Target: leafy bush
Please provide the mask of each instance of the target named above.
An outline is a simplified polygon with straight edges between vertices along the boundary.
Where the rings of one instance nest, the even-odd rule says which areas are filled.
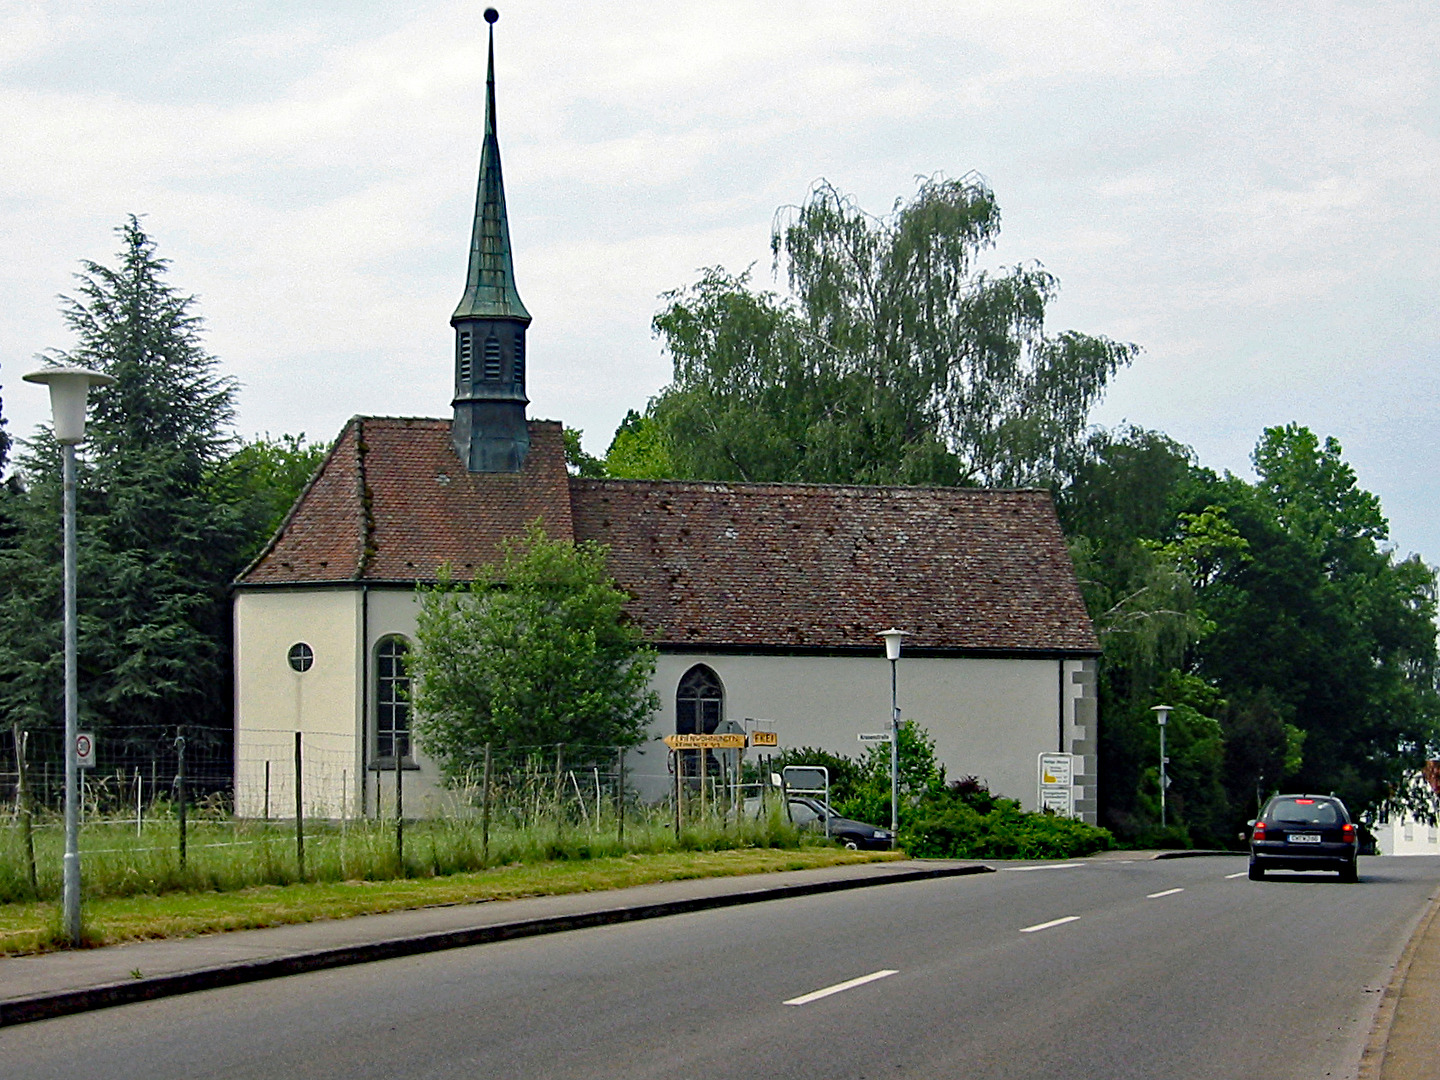
[[[937,858],[1071,858],[1109,849],[1114,841],[1109,831],[1069,818],[1023,811],[1017,801],[994,797],[984,792],[973,799],[949,793],[921,801],[901,830],[900,843],[912,856]],[[978,810],[974,802],[989,802],[989,812]]]

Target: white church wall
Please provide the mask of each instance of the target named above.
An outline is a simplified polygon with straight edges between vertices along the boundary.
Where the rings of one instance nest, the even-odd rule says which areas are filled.
[[[395,635],[402,636],[414,649],[419,602],[415,588],[371,589],[368,601],[368,645],[373,683],[374,659],[382,639]],[[437,764],[416,745],[410,754],[415,767],[402,770],[403,800],[406,816],[429,817],[458,810],[454,797],[444,785]],[[393,770],[368,769],[366,777],[366,812],[370,815],[393,816],[395,801],[395,778]],[[368,705],[367,732],[373,733],[378,728],[373,684]]]
[[[1089,661],[1064,661],[1052,660],[901,658],[898,669],[898,697],[902,718],[915,720],[928,730],[951,779],[975,774],[996,793],[1018,799],[1028,809],[1036,808],[1036,759],[1040,752],[1083,752],[1092,757],[1093,724],[1076,723],[1076,702],[1094,694],[1086,679]],[[738,721],[752,718],[773,721],[783,748],[810,746],[855,757],[862,751],[856,734],[887,729],[890,709],[890,670],[885,658],[744,656],[695,653],[661,655],[654,684],[662,703],[651,729],[655,739],[635,761],[636,780],[652,798],[663,794],[669,773],[661,736],[675,731],[675,692],[681,678],[697,662],[711,667],[725,686],[725,717]],[[1093,761],[1084,757],[1076,763],[1078,775],[1093,772]]]
[[[358,593],[341,590],[290,590],[270,592],[240,592],[235,599],[236,813],[243,817],[295,817],[295,732],[302,732],[302,798],[307,816],[339,817],[345,804],[349,814],[354,812],[358,767],[357,727],[359,614]],[[302,642],[312,648],[314,660],[308,671],[295,671],[287,660],[290,647]]]

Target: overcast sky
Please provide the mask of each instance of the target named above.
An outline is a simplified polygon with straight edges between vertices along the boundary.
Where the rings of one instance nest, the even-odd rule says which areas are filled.
[[[518,287],[535,321],[529,334],[531,414],[585,429],[588,449],[602,455],[617,422],[665,384],[669,367],[648,327],[662,294],[717,264],[771,281],[767,241],[774,212],[824,177],[877,213],[913,191],[916,175],[980,173],[1002,205],[1003,235],[989,262],[1040,261],[1063,286],[1049,324],[1139,343],[1141,357],[1117,378],[1095,421],[1155,427],[1194,447],[1205,465],[1249,475],[1249,453],[1264,426],[1296,421],[1339,438],[1363,486],[1381,495],[1397,548],[1440,563],[1436,434],[1440,429],[1440,210],[1440,19],[1430,3],[1289,3],[793,0],[587,4],[507,0],[497,30],[499,124]],[[81,259],[114,260],[116,224],[136,212],[208,324],[208,346],[239,381],[242,434],[297,432],[328,440],[352,414],[448,416],[452,370],[449,316],[462,291],[483,113],[484,3],[279,0],[212,5],[163,0],[0,0],[0,381],[10,433],[23,436],[49,414],[43,391],[18,382],[40,351],[72,344],[56,307]]]

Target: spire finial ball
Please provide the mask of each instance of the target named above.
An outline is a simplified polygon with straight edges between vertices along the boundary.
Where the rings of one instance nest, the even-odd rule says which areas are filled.
[[[493,25],[494,23],[498,21],[499,15],[498,11],[492,7],[490,8],[486,8],[484,12],[484,18],[486,22]]]

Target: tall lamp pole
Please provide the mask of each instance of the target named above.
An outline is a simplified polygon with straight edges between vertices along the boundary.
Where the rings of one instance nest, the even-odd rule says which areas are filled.
[[[62,446],[63,466],[64,673],[65,775],[65,850],[63,864],[63,929],[71,944],[79,945],[81,937],[78,772],[76,745],[78,714],[76,604],[75,447],[84,437],[88,387],[109,385],[115,381],[112,377],[77,366],[53,365],[23,376],[25,381],[49,386],[55,439]]]
[[[1159,784],[1160,788],[1160,822],[1162,830],[1166,827],[1166,789],[1168,785],[1167,767],[1168,759],[1165,752],[1165,734],[1169,715],[1174,707],[1167,705],[1157,705],[1152,709],[1156,714],[1157,723],[1159,728],[1160,762]]]
[[[878,634],[885,642],[886,657],[890,664],[891,674],[891,702],[892,706],[891,727],[891,815],[890,826],[892,851],[898,843],[898,765],[899,711],[897,697],[897,663],[900,655],[902,639],[908,632],[892,628]]]

